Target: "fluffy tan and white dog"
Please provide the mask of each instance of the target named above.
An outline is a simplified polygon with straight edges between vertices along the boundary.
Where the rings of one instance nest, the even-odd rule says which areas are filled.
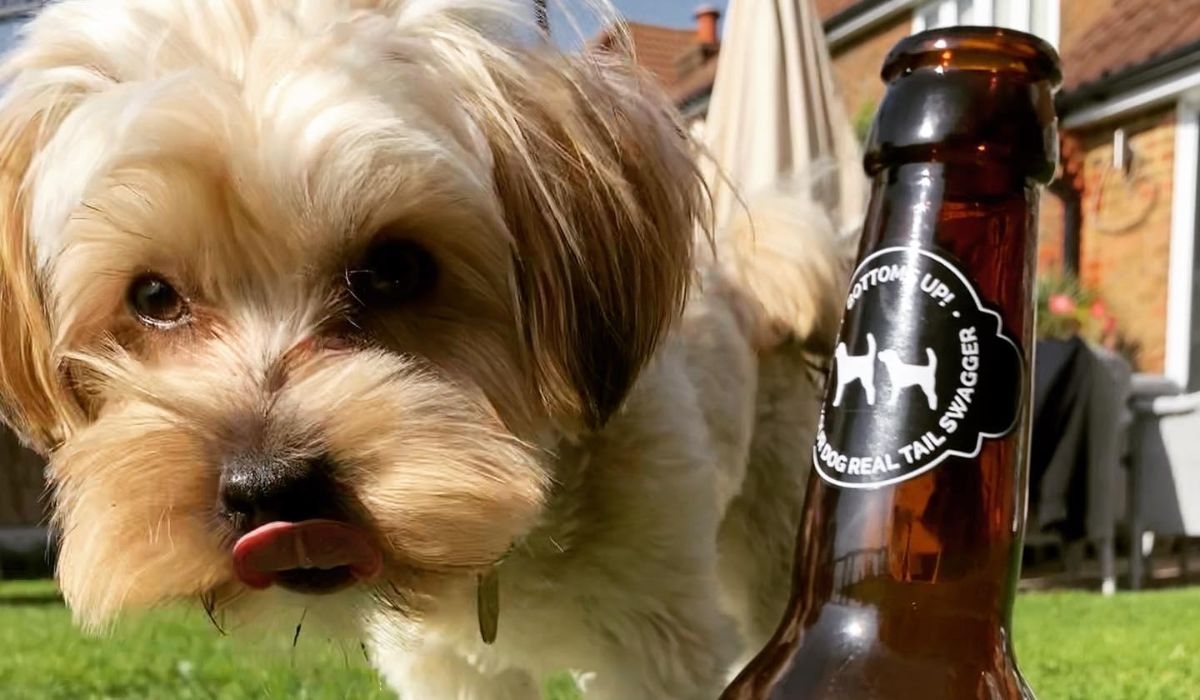
[[[830,349],[845,273],[831,226],[818,209],[783,195],[753,204],[753,217],[716,236],[715,259],[697,229],[706,209],[692,151],[663,96],[619,57],[563,55],[526,25],[527,3],[498,0],[65,0],[45,8],[7,61],[0,127],[0,392],[5,420],[48,459],[61,550],[57,574],[66,599],[84,626],[102,627],[122,611],[180,599],[197,599],[232,626],[318,625],[366,642],[373,662],[405,699],[531,698],[547,673],[573,670],[594,698],[713,700],[730,671],[774,629],[787,597],[793,540],[821,386],[809,363]]]

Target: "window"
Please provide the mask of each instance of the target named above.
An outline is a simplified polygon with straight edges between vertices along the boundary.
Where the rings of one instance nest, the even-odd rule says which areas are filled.
[[[914,12],[912,24],[914,33],[927,29],[957,25],[992,25],[1011,28],[1032,33],[1057,46],[1059,36],[1059,0],[927,0],[918,5]]]

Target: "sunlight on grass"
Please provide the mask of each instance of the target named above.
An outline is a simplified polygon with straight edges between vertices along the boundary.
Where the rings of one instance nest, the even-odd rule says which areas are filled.
[[[75,630],[52,585],[44,582],[0,583],[0,697],[77,700],[118,698],[227,699],[271,698],[308,700],[395,699],[367,666],[359,649],[345,649],[318,639],[302,637],[299,648],[293,651],[290,638],[267,643],[267,648],[221,637],[198,609],[173,609],[158,611],[120,625],[111,636],[100,639],[83,636]],[[1048,593],[1023,595],[1019,601],[1016,618],[1017,648],[1022,668],[1042,700],[1200,700],[1200,588],[1102,597],[1089,593]],[[550,681],[545,696],[550,700],[571,700],[578,697],[566,676]]]
[[[0,587],[0,687],[5,697],[38,698],[177,698],[182,700],[223,698],[302,698],[315,700],[391,698],[365,663],[358,648],[352,651],[301,639],[300,648],[293,655],[289,638],[271,649],[254,647],[220,636],[199,609],[165,609],[118,625],[110,636],[92,639],[78,633],[49,585],[20,583]]]
[[[1121,594],[1108,598],[1086,592],[1028,594],[1019,599],[1014,622],[1016,645],[1020,666],[1041,700],[1200,700],[1200,588]]]
[[[0,582],[0,698],[68,700],[131,699],[212,700],[269,699],[324,700],[396,700],[367,665],[361,650],[302,635],[295,651],[290,637],[267,642],[266,647],[220,636],[198,606],[161,610],[123,622],[108,637],[86,637],[75,629],[52,584],[45,582]],[[546,697],[552,700],[571,700],[576,697],[570,679],[563,677],[548,683]]]

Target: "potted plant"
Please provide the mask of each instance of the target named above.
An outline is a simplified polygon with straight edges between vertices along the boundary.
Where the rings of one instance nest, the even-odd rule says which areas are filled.
[[[1037,313],[1036,332],[1039,339],[1067,340],[1073,337],[1079,337],[1089,343],[1107,348],[1123,355],[1132,362],[1137,348],[1119,330],[1117,320],[1101,297],[1093,290],[1086,287],[1073,275],[1055,272],[1039,274],[1036,286]]]

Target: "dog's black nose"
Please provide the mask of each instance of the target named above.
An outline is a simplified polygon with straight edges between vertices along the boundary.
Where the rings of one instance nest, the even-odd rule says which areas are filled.
[[[219,487],[219,505],[224,515],[231,520],[235,530],[243,534],[264,524],[277,521],[294,522],[323,518],[339,519],[340,509],[332,461],[326,456],[304,459],[277,458],[255,454],[245,454],[230,459],[223,466]]]

